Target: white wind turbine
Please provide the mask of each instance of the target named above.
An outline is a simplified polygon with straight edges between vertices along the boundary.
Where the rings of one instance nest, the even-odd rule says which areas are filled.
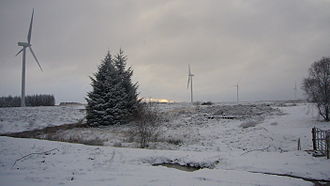
[[[294,99],[297,100],[297,83],[295,81],[294,92]]]
[[[236,89],[236,97],[237,99],[236,100],[238,105],[239,101],[239,84],[238,83],[235,85]]]
[[[190,96],[191,100],[192,105],[193,103],[193,79],[192,79],[194,75],[194,74],[191,73],[190,65],[188,63],[188,75],[187,90],[189,88],[189,84],[190,84],[191,98]]]
[[[23,47],[16,55],[16,56],[22,52],[22,76],[21,93],[21,107],[24,107],[25,105],[25,83],[26,59],[26,48],[30,48],[29,49],[33,56],[36,62],[41,70],[42,72],[42,68],[31,46],[32,46],[31,43],[32,25],[33,21],[34,9],[33,10],[31,19],[28,33],[27,38],[27,42],[18,42],[18,46],[22,46]]]

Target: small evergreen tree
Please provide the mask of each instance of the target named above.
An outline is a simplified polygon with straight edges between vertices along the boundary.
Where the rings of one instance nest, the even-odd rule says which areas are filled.
[[[138,87],[138,83],[133,84],[131,80],[132,74],[133,76],[133,71],[131,67],[126,68],[127,62],[126,64],[127,58],[127,56],[125,56],[123,50],[120,49],[119,53],[116,55],[114,61],[115,67],[118,72],[119,76],[120,76],[123,83],[124,89],[127,94],[127,98],[126,107],[128,110],[130,116],[134,115],[137,111],[139,108],[139,104],[140,106],[141,99],[138,99],[138,95],[137,91]]]
[[[132,71],[130,68],[126,70],[126,58],[121,50],[114,60],[109,51],[101,64],[98,68],[98,72],[94,74],[95,78],[91,77],[92,84],[93,90],[88,93],[88,98],[86,98],[88,104],[86,108],[87,112],[87,121],[90,126],[107,125],[121,124],[127,121],[128,118],[132,115],[134,110],[131,102],[140,103],[137,99],[137,95],[136,91],[137,85],[131,83],[130,77],[132,76]],[[133,96],[130,95],[135,95],[135,101],[131,101]],[[135,88],[133,93],[132,87]]]

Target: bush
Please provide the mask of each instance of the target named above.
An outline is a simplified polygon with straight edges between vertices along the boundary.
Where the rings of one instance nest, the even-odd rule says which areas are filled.
[[[330,121],[330,58],[328,57],[327,57],[313,63],[309,70],[309,77],[304,79],[303,86],[303,90],[305,91],[308,98],[308,101],[315,103],[318,109],[320,117],[321,115],[325,121]]]
[[[214,104],[210,101],[205,102],[201,103],[201,105],[212,105]]]
[[[140,108],[135,116],[135,123],[136,125],[133,130],[131,134],[132,135],[136,136],[140,146],[142,148],[148,147],[148,145],[152,140],[156,140],[158,136],[159,132],[159,124],[161,120],[160,114],[154,104],[150,103],[143,103],[145,104],[141,104]]]
[[[179,145],[183,144],[183,141],[180,139],[167,139],[166,142],[174,145]]]

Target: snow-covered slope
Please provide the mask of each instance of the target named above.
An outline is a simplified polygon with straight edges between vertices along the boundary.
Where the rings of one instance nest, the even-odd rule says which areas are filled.
[[[54,126],[66,124],[75,123],[81,120],[85,117],[85,112],[83,106],[49,106],[45,107],[18,107],[0,108],[0,134],[9,133],[20,132],[24,131],[44,128],[50,126]]]

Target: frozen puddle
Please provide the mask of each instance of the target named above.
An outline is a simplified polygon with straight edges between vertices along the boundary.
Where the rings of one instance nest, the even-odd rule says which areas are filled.
[[[158,164],[153,164],[153,166],[165,166],[165,167],[177,169],[182,171],[191,172],[199,170],[200,169],[207,168],[209,167],[200,167],[185,165],[181,165],[177,163],[162,163]]]

